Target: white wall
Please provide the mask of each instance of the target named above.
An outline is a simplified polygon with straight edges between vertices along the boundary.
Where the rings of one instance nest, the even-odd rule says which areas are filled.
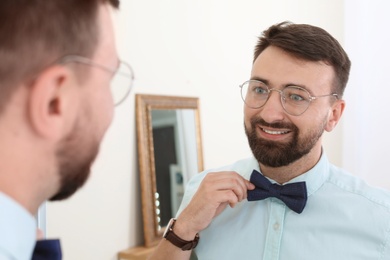
[[[335,0],[286,0],[270,1],[266,0],[238,1],[216,0],[153,0],[145,1],[127,0],[122,2],[122,10],[114,15],[119,51],[121,57],[133,66],[136,76],[134,91],[128,100],[117,109],[114,121],[103,142],[101,152],[94,166],[92,175],[86,186],[71,199],[60,203],[50,203],[47,208],[47,228],[49,237],[61,237],[65,260],[104,259],[116,259],[117,251],[143,244],[139,181],[137,167],[134,109],[134,93],[147,93],[200,97],[202,132],[205,168],[216,167],[235,161],[250,154],[243,128],[242,110],[243,104],[240,98],[238,85],[250,77],[253,48],[257,37],[261,32],[272,24],[287,20],[299,23],[308,23],[325,28],[343,43],[344,31],[343,1]],[[326,137],[326,149],[331,160],[337,164],[341,164],[341,142],[340,129]]]
[[[346,48],[352,61],[352,68],[350,81],[348,85],[345,98],[349,101],[344,119],[345,125],[343,136],[344,154],[343,164],[345,168],[375,185],[390,189],[390,177],[387,164],[390,144],[389,133],[390,126],[389,113],[390,83],[389,84],[390,39],[389,28],[390,18],[388,13],[390,9],[390,2],[383,0],[366,1],[362,0],[345,0]]]

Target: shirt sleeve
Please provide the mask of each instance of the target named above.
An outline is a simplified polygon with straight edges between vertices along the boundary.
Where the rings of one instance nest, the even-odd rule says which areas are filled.
[[[187,207],[191,200],[194,195],[198,189],[201,183],[205,176],[206,176],[207,172],[202,172],[192,177],[189,181],[185,188],[185,192],[181,203],[177,213],[176,212],[176,217],[178,217],[183,210]]]

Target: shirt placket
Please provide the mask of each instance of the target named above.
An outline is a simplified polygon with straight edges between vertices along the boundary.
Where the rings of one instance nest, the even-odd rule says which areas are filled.
[[[267,231],[265,247],[264,251],[263,260],[278,260],[280,251],[281,241],[282,236],[283,232],[284,220],[286,208],[285,204],[279,200],[275,198],[270,198],[270,210],[269,221]]]

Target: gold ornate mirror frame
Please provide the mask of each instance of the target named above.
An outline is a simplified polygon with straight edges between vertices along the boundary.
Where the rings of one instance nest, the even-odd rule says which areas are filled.
[[[152,122],[152,110],[166,110],[189,109],[194,110],[195,130],[196,139],[198,172],[203,171],[203,156],[201,140],[200,120],[199,109],[199,99],[192,97],[182,97],[154,95],[136,94],[136,117],[137,133],[138,155],[141,189],[141,193],[143,220],[144,229],[145,247],[153,247],[159,242],[166,227],[159,227],[156,204],[156,200],[155,196],[157,191],[156,182],[156,176]]]

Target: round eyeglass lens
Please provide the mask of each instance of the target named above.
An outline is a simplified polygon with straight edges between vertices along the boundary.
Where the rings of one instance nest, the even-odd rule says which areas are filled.
[[[292,115],[300,115],[306,111],[310,104],[310,94],[305,90],[299,87],[291,86],[289,86],[282,90],[282,103],[284,108],[286,112]]]
[[[259,108],[263,106],[267,100],[268,99],[269,91],[268,87],[263,83],[259,81],[255,81],[251,80],[246,82],[241,85],[241,96],[246,105],[252,108]]]
[[[124,101],[130,93],[133,82],[134,75],[133,74],[132,68],[128,64],[124,62],[120,62],[120,64],[116,72],[111,81],[111,90],[113,98],[114,104],[118,105]]]

